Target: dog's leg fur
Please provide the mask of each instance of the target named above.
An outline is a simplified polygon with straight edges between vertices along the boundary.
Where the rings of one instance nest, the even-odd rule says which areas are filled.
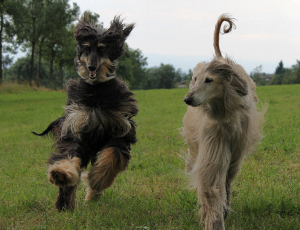
[[[203,183],[200,185],[201,189],[198,188],[198,196],[201,206],[200,211],[202,220],[206,221],[205,222],[205,230],[209,230],[216,229],[220,230],[225,229],[224,222],[223,211],[225,207],[226,197],[225,198],[226,193],[225,188],[225,179],[223,170],[222,170],[214,175],[211,175],[210,178],[211,179],[210,183],[207,183],[206,179],[202,177],[202,181],[198,181]],[[216,184],[213,186],[211,186],[211,182]]]
[[[240,170],[241,167],[243,162],[243,158],[239,159],[238,158],[235,162],[231,162],[230,166],[227,173],[226,180],[226,208],[224,208],[224,220],[226,220],[228,213],[229,215],[231,204],[231,199],[232,187],[232,183]],[[241,156],[243,156],[242,153]]]
[[[208,180],[208,175],[202,174],[204,175],[199,176],[198,187],[197,185],[198,193],[198,199],[201,206],[200,210],[202,222],[204,219],[205,225],[205,230],[220,230],[225,229],[224,222],[223,209],[227,209],[226,204],[226,190],[225,186],[226,176],[226,168],[221,168],[210,175]]]
[[[48,161],[53,163],[48,166],[48,178],[49,182],[59,187],[59,194],[56,201],[55,205],[58,211],[64,211],[69,210],[73,211],[75,207],[75,202],[77,185],[80,183],[80,176],[81,172],[80,168],[81,160],[80,158],[76,157],[71,158],[70,156],[63,158],[58,158],[57,160],[57,155],[53,155]],[[61,157],[64,156],[62,153]]]
[[[57,198],[55,205],[58,211],[66,211],[68,210],[73,211],[75,207],[76,193],[77,185],[73,186],[67,186],[59,187],[59,195]]]
[[[214,145],[214,142],[209,142],[205,145],[201,146],[196,162],[192,171],[192,175],[198,192],[198,201],[201,206],[200,211],[201,215],[201,219],[205,224],[205,230],[221,230],[225,229],[224,222],[224,209],[227,210],[226,199],[226,177],[230,162],[231,154],[229,150],[229,146],[227,146],[226,141],[222,135],[214,137],[220,139],[219,141],[220,145],[218,146]],[[210,152],[210,156],[207,156],[206,152]]]
[[[129,152],[127,153],[120,149],[116,147],[106,147],[101,151],[99,152],[96,160],[89,172],[90,173],[83,175],[83,179],[88,186],[85,200],[97,200],[101,195],[104,190],[111,186],[118,174],[126,169],[130,159]]]
[[[63,159],[56,161],[48,166],[48,178],[49,182],[57,186],[73,186],[77,185],[80,181],[80,164],[81,160],[77,157],[72,157],[74,158],[69,158]]]
[[[186,173],[188,173],[189,174],[193,168],[196,161],[197,156],[198,152],[198,148],[195,142],[194,143],[190,143],[190,147],[191,146],[188,150],[188,154],[186,160]]]

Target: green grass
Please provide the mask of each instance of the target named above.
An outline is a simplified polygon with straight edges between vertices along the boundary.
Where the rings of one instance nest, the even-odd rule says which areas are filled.
[[[53,206],[57,193],[57,188],[46,181],[46,161],[51,150],[51,138],[40,138],[29,133],[33,130],[39,132],[44,130],[48,124],[63,113],[63,106],[66,101],[65,92],[50,92],[18,89],[10,90],[8,88],[0,90],[0,229],[199,229],[199,218],[196,191],[188,189],[188,179],[184,174],[184,161],[182,157],[188,150],[179,133],[182,126],[182,118],[186,111],[186,105],[182,102],[188,89],[136,91],[140,112],[136,118],[138,142],[132,149],[132,159],[128,169],[119,176],[113,186],[105,191],[100,201],[87,203],[83,200],[85,195],[84,185],[80,185],[77,194],[77,207],[75,212],[58,213]],[[233,210],[225,224],[227,229],[300,229],[300,147],[300,85],[274,86],[258,87],[257,92],[262,102],[270,102],[265,125],[265,136],[260,145],[257,153],[248,158],[234,183],[232,203]]]

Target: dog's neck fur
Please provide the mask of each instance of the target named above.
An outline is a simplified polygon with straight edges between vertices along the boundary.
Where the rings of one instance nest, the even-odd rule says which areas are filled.
[[[208,115],[209,117],[215,120],[227,120],[228,116],[229,115],[227,110],[226,109],[224,102],[224,100],[220,98],[218,98],[213,100],[212,100],[206,103],[205,105],[206,111],[207,109]]]
[[[118,78],[114,77],[108,81],[102,82],[95,85],[92,85],[84,81],[84,79],[80,78],[77,80],[69,80],[67,84],[67,88],[68,98],[69,103],[74,103],[82,105],[89,107],[101,107],[101,109],[117,109],[120,104],[125,101],[129,100],[136,101],[135,99],[131,98],[134,94],[130,92],[126,84]]]
[[[66,120],[64,123],[62,130],[62,136],[65,136],[69,129],[77,138],[81,139],[81,134],[86,133],[91,133],[95,130],[110,130],[110,134],[114,136],[124,136],[130,131],[131,127],[130,119],[138,113],[138,108],[135,99],[131,96],[135,95],[131,92],[130,92],[126,84],[116,77],[108,81],[95,85],[91,85],[85,82],[84,79],[73,80],[69,80],[67,85],[68,101],[66,108],[65,106],[66,116]]]
[[[205,103],[205,109],[209,117],[214,120],[223,122],[228,123],[231,119],[235,119],[236,115],[239,111],[239,110],[247,108],[245,105],[241,105],[234,109],[231,108],[230,110],[227,108],[225,102],[223,98],[214,98],[215,99],[211,100],[210,101]]]

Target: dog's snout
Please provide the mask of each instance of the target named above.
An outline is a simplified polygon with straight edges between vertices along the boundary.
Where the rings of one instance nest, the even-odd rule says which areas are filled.
[[[98,68],[97,67],[93,65],[89,65],[88,67],[89,71],[94,71]]]
[[[191,105],[193,101],[193,98],[191,97],[185,97],[184,101],[187,105]]]

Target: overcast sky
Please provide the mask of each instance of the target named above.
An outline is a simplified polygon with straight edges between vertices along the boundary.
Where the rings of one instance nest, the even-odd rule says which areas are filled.
[[[124,23],[137,23],[135,27],[127,41],[130,47],[135,49],[139,48],[148,59],[148,67],[163,64],[172,64],[177,68],[181,68],[185,71],[193,69],[198,62],[211,60],[214,54],[213,43],[214,27],[219,16],[224,13],[229,13],[233,17],[237,19],[236,24],[237,28],[228,34],[220,36],[220,47],[223,54],[227,54],[244,67],[249,74],[258,65],[263,65],[263,72],[272,74],[281,59],[287,68],[296,63],[296,59],[300,59],[300,0],[229,0],[109,0],[76,0],[69,3],[76,2],[79,6],[82,13],[87,10],[98,13],[105,28],[109,27],[110,22],[116,14],[121,14],[125,19]]]

